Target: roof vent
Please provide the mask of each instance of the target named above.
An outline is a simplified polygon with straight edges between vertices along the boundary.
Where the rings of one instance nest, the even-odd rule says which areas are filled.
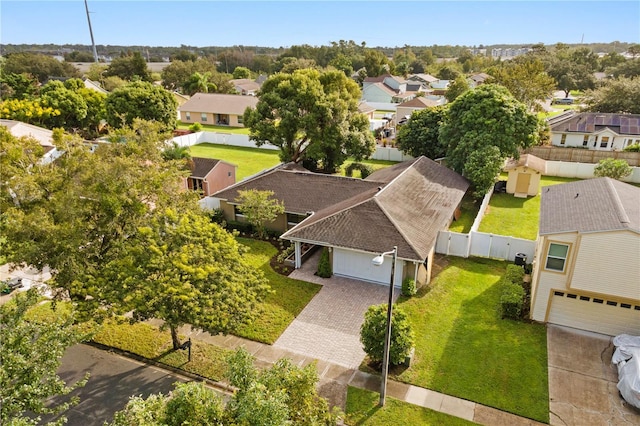
[[[381,191],[382,190],[382,186],[380,186],[376,188],[378,189],[376,190]]]
[[[577,198],[578,198],[579,194],[580,193],[576,193],[576,194],[574,198],[574,199]]]

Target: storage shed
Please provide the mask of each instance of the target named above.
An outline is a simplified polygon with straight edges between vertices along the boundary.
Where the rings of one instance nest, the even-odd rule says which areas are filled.
[[[508,171],[508,177],[506,189],[507,193],[512,194],[516,197],[525,198],[528,196],[537,196],[542,175],[546,172],[546,162],[545,160],[530,154],[523,154],[518,160],[512,159],[506,163],[504,170]]]

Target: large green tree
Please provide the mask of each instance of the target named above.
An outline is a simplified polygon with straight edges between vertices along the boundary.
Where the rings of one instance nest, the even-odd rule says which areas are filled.
[[[106,76],[116,76],[128,81],[139,80],[150,82],[152,81],[151,74],[143,57],[140,52],[128,52],[126,53],[122,53],[119,58],[115,58],[109,65],[104,74]]]
[[[537,111],[541,109],[540,103],[544,101],[551,96],[555,87],[555,79],[546,73],[543,62],[534,56],[526,55],[515,58],[513,61],[503,61],[500,66],[492,68],[489,72],[493,78],[492,82],[500,84],[507,88],[516,99],[524,104],[532,111]]]
[[[537,117],[529,112],[526,106],[515,99],[505,87],[494,84],[484,84],[462,95],[451,104],[445,122],[441,128],[439,138],[447,147],[447,163],[449,167],[467,177],[475,177],[474,183],[476,195],[482,195],[489,190],[485,183],[492,179],[478,179],[478,175],[466,165],[470,157],[475,151],[482,151],[487,147],[496,146],[501,154],[497,157],[491,156],[484,161],[501,162],[510,157],[518,158],[520,149],[529,147],[537,142],[539,126]],[[473,165],[491,171],[495,169],[474,160]]]
[[[640,76],[632,79],[626,78],[613,79],[604,81],[598,88],[586,92],[582,100],[586,105],[586,110],[595,112],[612,113],[621,113],[640,114]]]
[[[41,318],[29,316],[29,310],[39,303],[40,296],[34,288],[24,293],[17,294],[11,302],[0,306],[0,383],[0,423],[8,425],[39,425],[41,415],[61,414],[78,402],[78,397],[66,398],[66,402],[56,402],[52,404],[51,398],[65,396],[86,383],[87,377],[73,384],[66,383],[57,373],[61,359],[67,348],[77,343],[83,338],[74,324],[74,316],[70,313],[58,308],[58,314]],[[67,420],[62,416],[55,424],[63,424]]]
[[[416,157],[423,155],[432,159],[442,158],[446,155],[447,147],[440,142],[439,135],[440,127],[444,121],[446,114],[447,106],[438,106],[440,107],[428,108],[413,112],[410,118],[406,124],[400,127],[396,138],[398,148],[407,154]]]
[[[357,84],[345,76],[343,72],[334,70],[321,73],[315,69],[297,70],[291,74],[279,73],[267,79],[260,90],[260,96],[256,109],[247,109],[244,115],[244,122],[251,132],[251,137],[258,146],[270,143],[280,148],[280,159],[285,162],[293,161],[298,162],[308,159],[320,164],[322,169],[328,172],[334,172],[350,155],[359,160],[369,157],[374,151],[375,142],[369,128],[368,119],[358,111],[358,102],[360,98],[360,90]]]
[[[2,66],[2,75],[12,73],[19,74],[26,73],[35,77],[42,85],[51,77],[79,77],[80,73],[72,64],[65,62],[61,62],[50,56],[38,53],[24,52],[7,54],[6,60]]]
[[[172,130],[175,126],[177,114],[177,101],[171,93],[161,87],[142,81],[135,81],[115,90],[107,96],[105,103],[105,118],[109,125],[115,128],[119,128],[131,125],[135,119],[154,121],[161,123],[166,130]]]
[[[205,93],[214,92],[217,88],[215,84],[210,81],[212,74],[209,72],[200,73],[195,71],[182,85],[182,89],[185,94],[192,96],[196,93]]]
[[[183,205],[179,212],[170,208],[156,209],[147,224],[139,227],[125,242],[122,255],[105,265],[105,273],[101,285],[106,300],[118,301],[123,311],[132,310],[134,319],[144,320],[155,318],[161,319],[170,328],[174,349],[178,349],[180,345],[177,329],[185,323],[213,334],[230,332],[259,315],[258,303],[262,301],[269,288],[261,273],[244,262],[242,255],[245,249],[237,243],[233,236],[214,223],[194,204],[193,209]]]
[[[158,132],[158,125],[144,122],[135,122],[134,126],[111,135],[112,143],[101,145],[94,153],[90,153],[79,139],[65,137],[57,138],[57,146],[66,152],[54,163],[45,165],[37,163],[27,164],[30,155],[19,147],[22,141],[5,134],[2,143],[13,153],[8,177],[2,176],[7,185],[2,186],[3,211],[1,216],[2,234],[7,240],[5,253],[9,262],[29,265],[39,269],[49,266],[53,272],[53,283],[72,298],[84,312],[109,306],[107,289],[96,284],[106,265],[123,255],[125,242],[150,220],[154,212],[193,195],[183,190],[181,178],[188,174],[177,162],[165,162],[161,156],[166,135]],[[98,313],[108,314],[108,309],[98,309]]]

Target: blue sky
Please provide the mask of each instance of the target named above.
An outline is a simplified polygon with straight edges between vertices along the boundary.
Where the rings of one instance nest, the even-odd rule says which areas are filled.
[[[365,41],[368,46],[437,45],[470,45],[554,43],[588,43],[617,41],[640,43],[640,1],[576,1],[566,0],[544,1],[316,1],[144,1],[88,0],[96,44],[163,46],[230,46],[234,45],[279,47],[300,44],[321,45],[340,40]],[[0,41],[4,44],[36,43],[41,44],[91,44],[83,0],[59,1],[13,1],[1,0],[0,5]]]

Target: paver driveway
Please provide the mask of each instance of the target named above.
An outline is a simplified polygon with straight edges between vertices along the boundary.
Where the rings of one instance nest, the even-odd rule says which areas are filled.
[[[364,320],[364,314],[369,306],[388,302],[389,287],[340,277],[325,279],[315,276],[320,250],[299,269],[291,273],[289,277],[323,285],[324,286],[274,344],[275,347],[323,360],[349,368],[357,368],[365,356],[359,340],[360,328]],[[394,299],[399,295],[401,289],[395,288]]]

